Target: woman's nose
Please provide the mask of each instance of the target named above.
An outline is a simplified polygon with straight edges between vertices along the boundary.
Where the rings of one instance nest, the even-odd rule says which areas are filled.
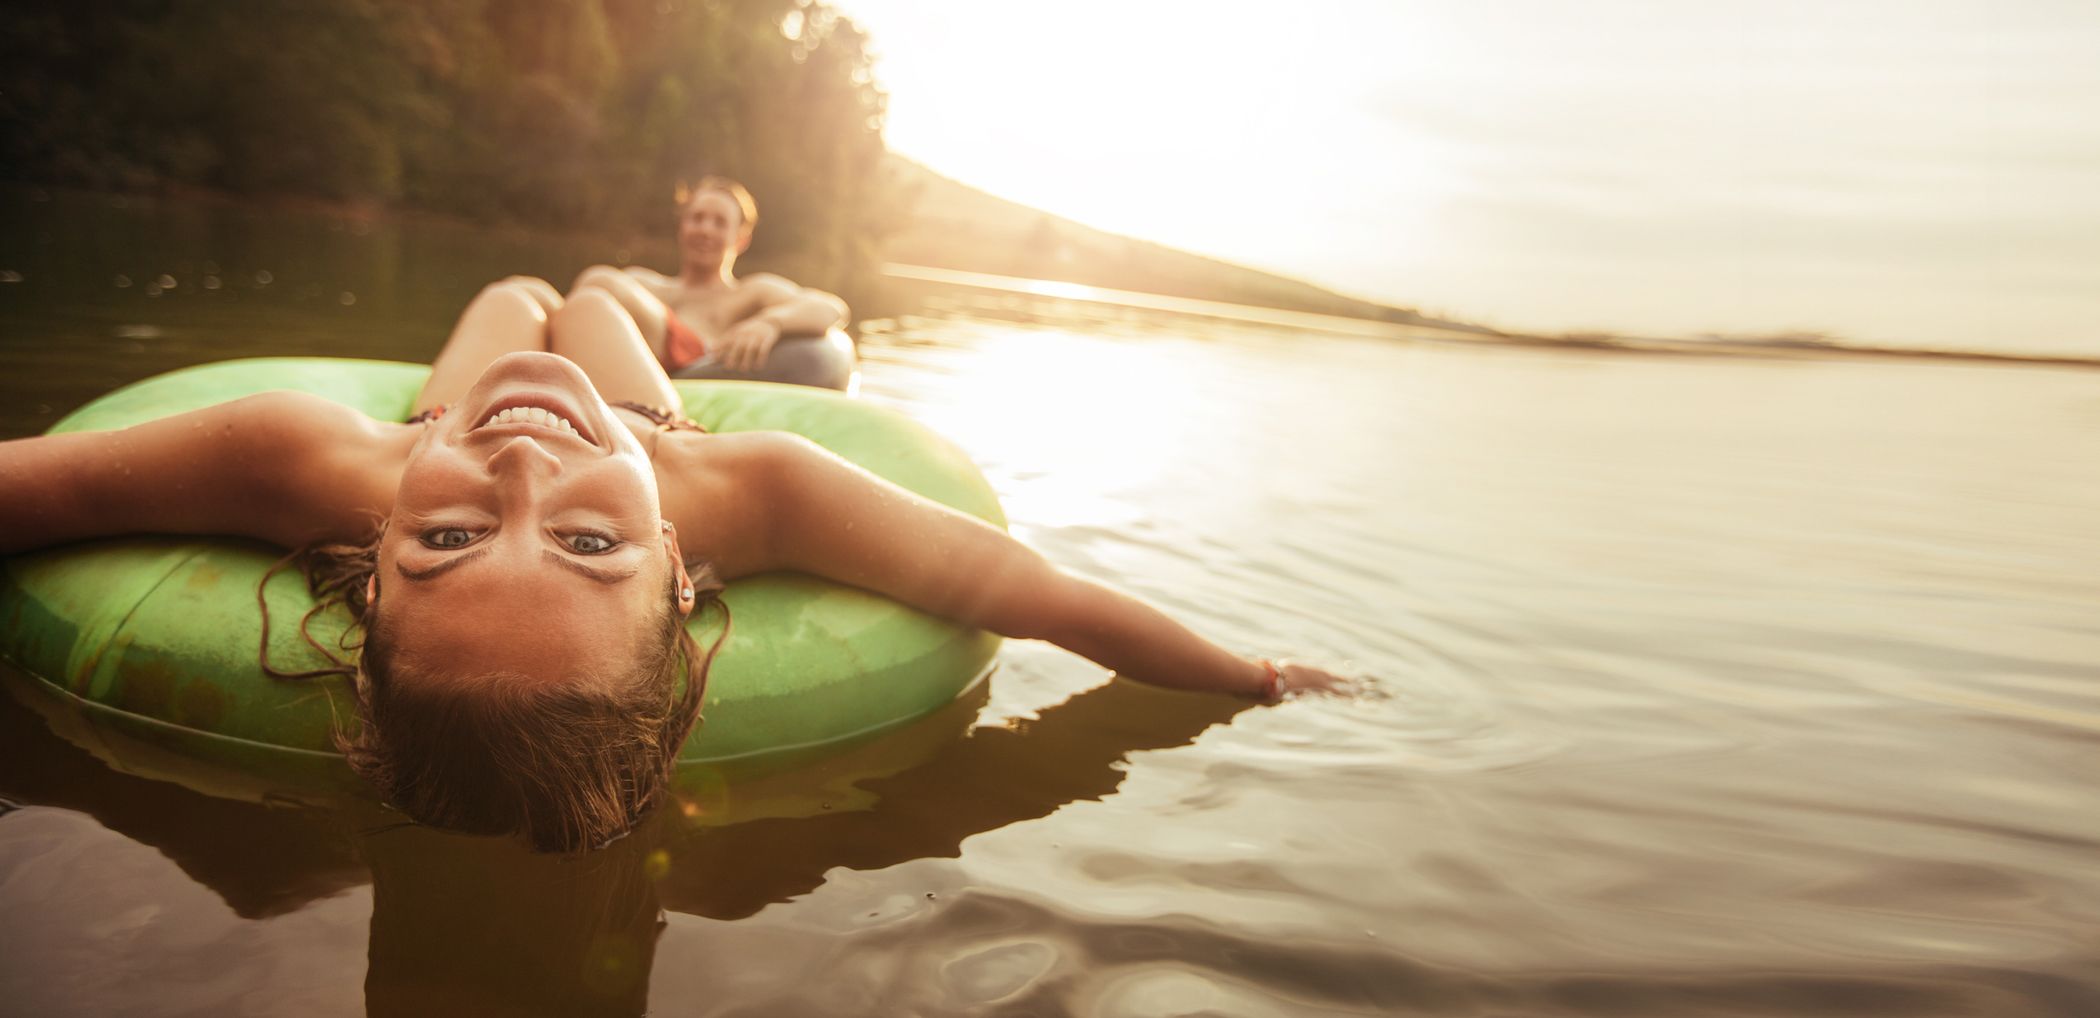
[[[562,472],[561,460],[529,436],[518,436],[498,446],[487,459],[487,467],[491,473],[500,476],[523,474],[555,476]]]

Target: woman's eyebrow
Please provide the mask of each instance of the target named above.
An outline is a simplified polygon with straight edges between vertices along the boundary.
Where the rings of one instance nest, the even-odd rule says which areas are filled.
[[[404,579],[415,582],[423,582],[457,568],[469,562],[485,556],[489,550],[485,547],[444,559],[429,567],[413,570],[397,562],[396,571]]]
[[[543,555],[552,563],[603,584],[615,584],[635,576],[639,571],[639,566],[623,570],[610,570],[586,564],[548,549]]]
[[[549,562],[597,582],[610,585],[625,581],[639,572],[639,566],[624,570],[612,570],[588,565],[549,550],[543,553]],[[404,579],[415,582],[424,582],[485,556],[489,550],[485,547],[447,558],[431,566],[419,569],[411,569],[397,562],[396,571]]]

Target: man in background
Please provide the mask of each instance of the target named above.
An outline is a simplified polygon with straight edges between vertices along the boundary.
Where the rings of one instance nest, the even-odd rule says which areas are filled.
[[[755,374],[765,368],[782,337],[819,339],[848,320],[847,304],[832,294],[799,286],[778,274],[760,273],[740,278],[733,273],[737,257],[748,248],[757,219],[756,205],[746,188],[727,178],[708,176],[693,185],[681,202],[678,229],[681,268],[676,278],[642,267],[593,266],[578,276],[575,287],[596,287],[612,293],[628,310],[667,371],[675,376],[714,377]]]

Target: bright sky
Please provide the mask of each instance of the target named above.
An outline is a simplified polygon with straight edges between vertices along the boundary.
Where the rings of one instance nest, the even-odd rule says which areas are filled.
[[[1093,225],[1285,273],[1364,296],[1512,328],[1660,334],[1821,330],[1863,342],[2100,353],[2100,4],[2084,0],[1790,0],[1722,5],[1645,0],[1305,1],[1239,6],[1183,0],[835,0],[874,36],[892,148],[971,185]]]

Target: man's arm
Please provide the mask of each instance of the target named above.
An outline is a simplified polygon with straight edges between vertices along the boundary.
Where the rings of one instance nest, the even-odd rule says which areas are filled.
[[[1241,657],[1201,637],[1144,601],[1101,583],[1066,572],[996,527],[901,489],[793,435],[775,435],[754,469],[745,470],[739,484],[770,509],[756,524],[750,566],[803,571],[874,591],[937,615],[1013,637],[1043,639],[1080,654],[1125,676],[1159,686],[1226,692],[1259,698],[1286,690],[1338,689],[1340,679],[1310,666],[1284,665],[1279,689],[1266,662]]]
[[[726,366],[738,370],[754,370],[763,366],[772,347],[783,335],[815,335],[846,322],[850,310],[840,298],[823,291],[800,287],[779,275],[761,274],[747,277],[743,282],[748,301],[745,314],[724,332],[722,358]]]
[[[849,315],[849,309],[843,300],[828,292],[800,286],[778,275],[761,274],[747,278],[746,285],[752,287],[757,295],[757,310],[749,317],[762,317],[776,324],[784,334],[803,335],[820,333],[844,323]]]
[[[362,513],[376,510],[365,471],[356,470],[341,452],[362,447],[355,437],[377,438],[377,425],[354,411],[316,396],[274,391],[120,430],[34,437],[0,443],[0,555],[90,538],[135,533],[211,534],[254,537],[291,548],[325,538],[343,538],[370,522]]]

